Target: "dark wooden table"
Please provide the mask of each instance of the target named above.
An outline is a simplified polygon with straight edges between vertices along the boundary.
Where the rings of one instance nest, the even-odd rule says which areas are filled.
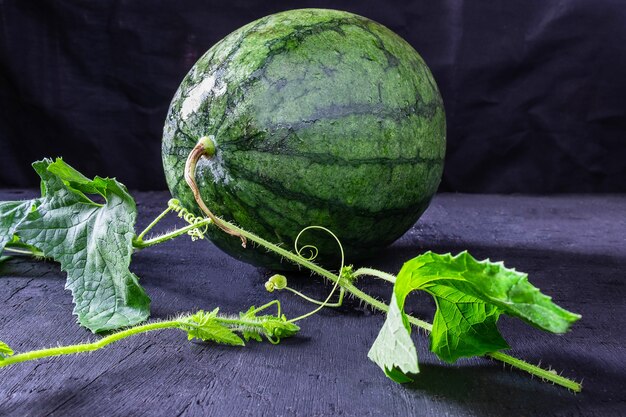
[[[21,416],[303,416],[609,416],[626,415],[626,339],[624,330],[626,313],[626,196],[572,196],[540,197],[443,194],[437,196],[427,213],[404,237],[370,263],[375,267],[396,273],[404,261],[427,249],[439,252],[468,250],[477,257],[505,261],[507,265],[529,273],[531,281],[563,306],[584,316],[565,336],[548,335],[504,316],[499,326],[513,348],[510,353],[530,361],[550,365],[563,374],[584,381],[583,393],[575,394],[482,358],[461,360],[453,366],[442,363],[429,352],[426,335],[415,333],[423,372],[414,384],[401,386],[392,382],[365,356],[385,318],[350,300],[339,310],[326,310],[303,322],[301,334],[276,346],[252,342],[242,349],[187,342],[183,334],[174,330],[132,338],[95,353],[47,360],[0,369],[0,415]],[[220,306],[222,311],[235,313],[253,304],[265,303],[275,297],[262,287],[270,272],[234,261],[205,241],[192,242],[186,237],[135,254],[132,266],[151,297],[153,318],[165,318],[184,312]],[[18,351],[95,339],[90,333],[76,325],[69,292],[63,289],[65,277],[56,263],[19,258],[0,265],[0,339],[9,343]],[[142,227],[166,205],[168,193],[136,193]],[[291,285],[314,297],[322,298],[329,289],[318,277],[291,276]],[[277,294],[289,315],[304,313],[312,307],[289,293]],[[407,307],[414,315],[431,319],[434,303],[424,296],[414,298]],[[387,301],[391,289],[380,282],[363,279],[361,286]],[[35,191],[2,191],[0,200],[30,197]],[[176,218],[169,218],[163,227],[172,227]]]

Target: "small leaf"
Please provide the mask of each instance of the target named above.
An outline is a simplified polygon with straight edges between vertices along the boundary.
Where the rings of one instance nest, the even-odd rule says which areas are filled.
[[[245,341],[254,340],[258,342],[262,342],[262,338],[259,327],[248,326],[250,327],[243,326],[241,329],[241,333]],[[252,306],[245,312],[239,312],[240,319],[255,322],[257,321],[256,310],[256,306]]]
[[[46,257],[50,257],[59,262],[68,276],[66,286],[72,293],[75,304],[74,312],[78,317],[80,324],[95,332],[105,331],[133,325],[145,320],[148,316],[150,300],[138,282],[138,277],[129,271],[136,214],[136,205],[124,186],[114,179],[102,178],[88,179],[60,159],[53,162],[48,159],[32,164],[42,180],[42,199],[36,210],[29,213],[16,232],[24,243],[32,245],[40,249]],[[85,193],[98,194],[104,198],[104,204],[93,202]]]
[[[188,333],[188,339],[191,340],[195,338],[204,341],[212,341],[218,343],[229,345],[242,346],[245,344],[243,340],[227,327],[223,325],[216,320],[218,309],[216,309],[211,312],[207,313],[201,310],[188,318],[181,327],[184,330]]]
[[[280,341],[281,339],[291,337],[298,333],[300,327],[293,323],[286,320],[284,316],[280,318],[273,316],[261,316],[262,324],[266,335],[269,339],[273,339],[276,341]]]
[[[13,355],[14,351],[5,343],[1,341],[0,342],[0,361],[1,361]]]
[[[251,306],[245,313],[240,311],[239,315],[241,319],[249,320],[253,320],[257,318],[257,310],[255,306]]]
[[[240,317],[241,320],[253,322],[261,325],[263,334],[273,343],[277,343],[283,338],[291,337],[296,334],[301,329],[296,325],[288,321],[285,316],[279,317],[272,315],[267,315],[257,316],[257,309],[252,305],[245,313],[241,312]],[[256,327],[247,328],[244,326],[241,331],[246,340],[252,339],[260,342],[262,339],[260,335],[260,329]]]
[[[405,263],[396,280],[389,312],[386,321],[368,356],[379,365],[394,380],[403,379],[398,374],[416,373],[417,367],[417,356],[410,338],[410,330],[404,310],[405,298],[414,290],[424,290],[434,297],[437,307],[431,333],[431,350],[445,361],[453,362],[460,357],[481,355],[509,347],[495,326],[501,313],[517,317],[540,329],[556,333],[564,333],[580,316],[559,307],[527,281],[527,274],[503,267],[502,262],[478,261],[465,251],[454,257],[449,254],[441,255],[428,252]]]
[[[108,179],[97,177],[95,179],[91,180],[75,169],[58,158],[57,161],[48,165],[47,169],[50,173],[63,180],[67,184],[71,186],[75,191],[79,191],[83,193],[96,194],[106,197],[108,184],[107,183]],[[92,202],[89,198],[85,196],[86,202]]]
[[[263,341],[261,334],[259,333],[257,329],[252,330],[246,329],[245,328],[241,330],[241,333],[243,337],[246,342],[252,340],[259,342]]]

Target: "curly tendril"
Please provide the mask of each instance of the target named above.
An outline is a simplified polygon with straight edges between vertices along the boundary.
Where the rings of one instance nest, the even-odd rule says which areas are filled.
[[[313,245],[305,245],[301,247],[297,244],[304,233],[310,230],[320,230],[327,233],[333,237],[337,243],[341,254],[341,261],[339,270],[340,272],[335,282],[331,291],[325,300],[316,308],[310,312],[290,320],[292,323],[303,319],[315,314],[323,308],[329,305],[330,300],[338,288],[341,278],[341,273],[344,269],[345,257],[344,250],[340,240],[332,231],[322,226],[309,226],[301,230],[296,237],[294,244],[294,249],[296,253],[299,256],[309,261],[315,260],[319,252],[317,248]],[[308,259],[301,254],[303,250],[309,250],[311,254]],[[341,299],[343,294],[341,294],[339,299]]]
[[[168,202],[168,207],[173,211],[177,213],[179,218],[181,218],[191,225],[194,225],[200,223],[204,223],[205,219],[199,216],[196,216],[180,205],[180,201],[176,199],[170,199]],[[205,234],[208,229],[209,224],[205,224],[203,229],[197,228],[191,229],[186,233],[191,237],[192,241],[196,241],[198,239],[204,239]]]
[[[297,246],[295,249],[298,256],[309,261],[312,261],[316,259],[319,253],[319,251],[317,247],[313,245],[305,245],[299,248]],[[306,250],[310,253],[307,257],[302,253]]]
[[[311,244],[304,245],[300,247],[298,243],[303,234],[310,230],[320,230],[327,233],[331,235],[337,243],[340,250],[341,256],[341,261],[340,272],[344,267],[344,250],[342,245],[338,237],[330,230],[322,226],[313,225],[305,228],[300,231],[296,237],[294,244],[294,249],[297,254],[304,259],[311,261],[315,260],[320,252],[317,247]],[[307,249],[310,253],[308,257],[303,255],[302,252]]]

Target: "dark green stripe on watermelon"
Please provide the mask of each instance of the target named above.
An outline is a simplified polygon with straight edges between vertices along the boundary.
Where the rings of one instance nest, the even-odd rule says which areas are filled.
[[[197,62],[183,81],[172,102],[164,130],[163,158],[167,182],[173,195],[189,209],[200,214],[183,178],[185,159],[199,138],[206,135],[215,135],[217,157],[199,162],[197,180],[208,207],[218,215],[270,240],[291,247],[298,232],[308,225],[326,226],[340,237],[350,259],[367,256],[394,241],[416,221],[426,208],[440,181],[445,151],[445,118],[442,100],[428,68],[412,47],[388,29],[363,17],[340,11],[307,9],[290,11],[262,18],[232,33],[213,47]],[[241,248],[238,239],[213,229],[209,236],[215,244],[234,256],[257,265],[277,267],[277,259],[263,250]],[[315,243],[328,260],[339,253],[336,244],[326,235],[312,236],[308,243]]]

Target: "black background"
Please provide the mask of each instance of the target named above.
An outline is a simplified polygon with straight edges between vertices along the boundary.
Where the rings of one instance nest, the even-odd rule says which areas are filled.
[[[441,191],[524,193],[579,192],[626,192],[626,5],[620,1],[373,1],[274,1],[258,2],[235,0],[224,2],[178,1],[101,1],[0,1],[0,187],[34,186],[38,183],[29,163],[45,156],[59,156],[89,175],[115,176],[131,188],[162,189],[165,185],[160,156],[161,131],[168,105],[180,81],[197,59],[218,40],[246,23],[270,13],[298,7],[326,7],[352,11],[383,23],[409,41],[429,64],[440,87],[447,110],[448,154]]]

